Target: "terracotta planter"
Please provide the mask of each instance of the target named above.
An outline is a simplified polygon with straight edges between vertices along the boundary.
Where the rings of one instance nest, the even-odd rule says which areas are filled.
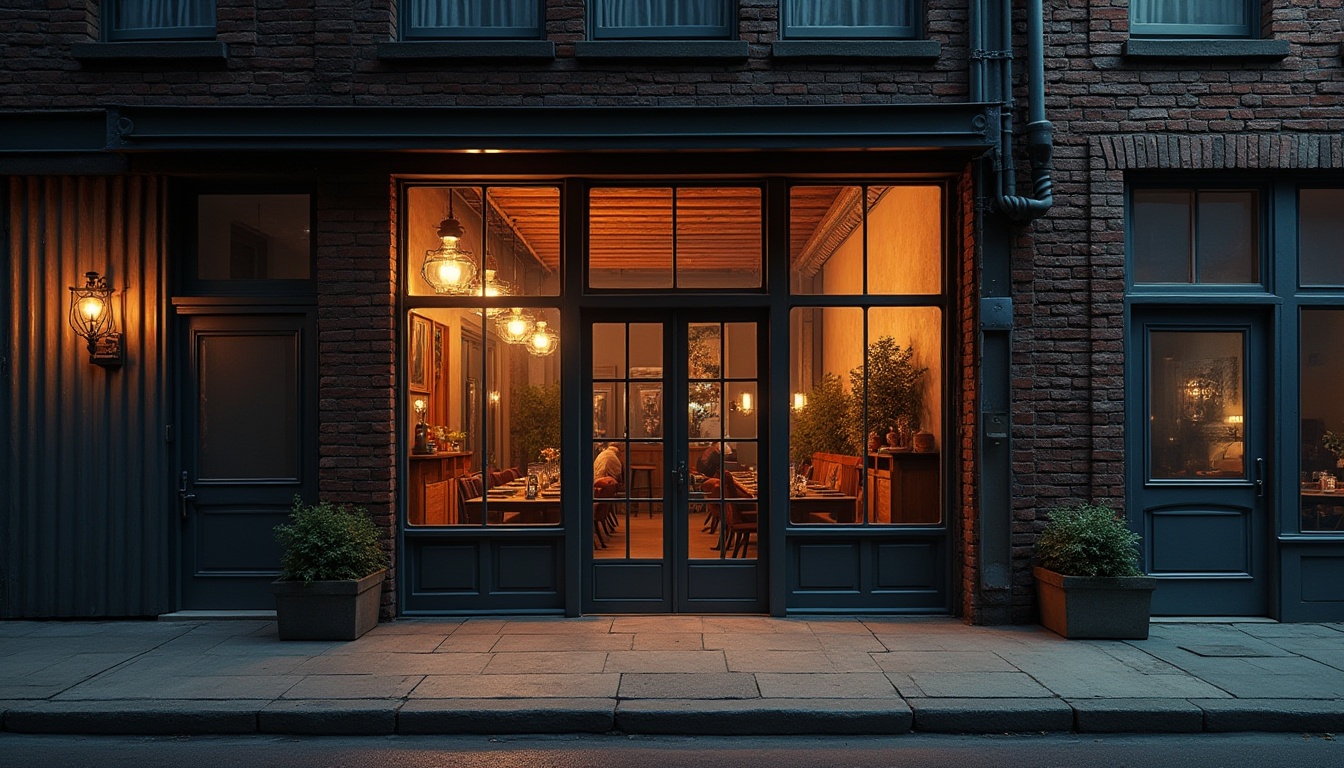
[[[384,569],[358,580],[304,582],[279,580],[273,582],[271,588],[276,600],[278,630],[280,640],[355,640],[378,624],[381,588],[386,573]]]
[[[1036,579],[1041,624],[1060,635],[1072,639],[1148,639],[1151,598],[1158,581],[1149,576],[1108,578],[1066,576],[1037,566],[1033,572]]]

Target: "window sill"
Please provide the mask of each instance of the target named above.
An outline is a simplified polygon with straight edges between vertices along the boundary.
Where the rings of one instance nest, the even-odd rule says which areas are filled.
[[[432,40],[421,41],[380,43],[377,49],[377,56],[380,60],[393,61],[447,59],[504,60],[552,61],[555,57],[555,45],[552,41],[530,40]]]
[[[1159,39],[1131,38],[1124,43],[1123,54],[1126,58],[1141,59],[1213,59],[1234,58],[1272,60],[1285,58],[1289,52],[1288,40],[1244,39]]]
[[[153,41],[77,43],[71,47],[72,56],[78,61],[94,63],[109,62],[160,61],[189,61],[223,63],[228,59],[227,45],[219,40],[199,41]]]
[[[779,59],[810,59],[833,58],[906,60],[935,60],[941,55],[941,44],[937,41],[928,40],[846,41],[796,41],[777,41],[772,44],[772,57]]]
[[[749,55],[749,44],[742,40],[725,41],[580,41],[575,44],[575,58],[598,60],[607,59],[703,59],[722,60],[726,59],[745,60]]]

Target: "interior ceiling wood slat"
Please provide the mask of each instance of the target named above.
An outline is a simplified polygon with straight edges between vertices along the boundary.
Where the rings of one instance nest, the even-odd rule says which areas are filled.
[[[697,269],[759,269],[763,220],[761,191],[754,187],[683,187],[677,189],[678,264]],[[669,268],[672,233],[672,196],[670,187],[595,188],[591,193],[593,210],[589,221],[591,266],[595,269],[626,270]],[[548,269],[557,270],[560,264],[559,191],[554,187],[490,187],[489,198]],[[841,186],[801,186],[791,189],[790,230],[790,251],[796,258],[832,204]]]

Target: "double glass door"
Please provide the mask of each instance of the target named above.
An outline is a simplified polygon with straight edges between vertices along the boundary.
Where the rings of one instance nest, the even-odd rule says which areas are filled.
[[[594,317],[587,322],[585,356],[592,394],[592,422],[587,443],[592,457],[591,539],[584,588],[584,612],[763,612],[766,608],[765,535],[768,525],[765,492],[769,449],[764,435],[764,324],[759,318],[715,313],[713,318],[676,311],[638,316],[623,311],[617,318]]]

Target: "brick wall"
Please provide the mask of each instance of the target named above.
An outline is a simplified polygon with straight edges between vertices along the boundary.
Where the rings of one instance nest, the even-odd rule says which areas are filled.
[[[322,498],[338,503],[355,504],[369,509],[383,534],[383,546],[393,559],[393,569],[383,587],[383,615],[392,617],[395,594],[395,548],[396,512],[395,391],[396,327],[392,287],[397,285],[396,255],[391,247],[396,241],[395,190],[386,178],[324,176],[318,183],[315,227],[317,256],[320,453],[319,492]]]
[[[278,0],[218,0],[218,39],[228,45],[229,59],[225,65],[118,63],[80,63],[70,56],[70,45],[99,40],[97,4],[91,0],[50,0],[39,15],[23,0],[0,0],[0,28],[7,29],[5,49],[0,54],[0,96],[7,109],[94,106],[110,103],[221,105],[234,104],[409,105],[683,105],[964,101],[966,97],[966,3],[962,0],[931,0],[927,3],[926,36],[943,44],[942,55],[936,62],[779,60],[770,58],[770,45],[779,35],[778,0],[739,0],[738,38],[751,44],[746,61],[604,61],[575,59],[573,43],[586,39],[586,14],[582,0],[549,0],[546,5],[546,38],[556,43],[557,59],[547,62],[425,60],[406,62],[379,61],[377,45],[397,40],[395,0],[353,4],[331,0],[295,3]]]

